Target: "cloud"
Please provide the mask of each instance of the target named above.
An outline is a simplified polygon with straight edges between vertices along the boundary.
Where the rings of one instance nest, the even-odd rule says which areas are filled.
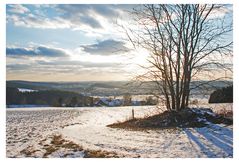
[[[108,30],[108,34],[112,34],[112,31],[108,28],[115,28],[111,25],[115,22],[120,22],[120,20],[126,20],[130,17],[127,11],[131,11],[133,8],[137,8],[138,5],[130,4],[122,4],[118,5],[112,4],[73,4],[45,5],[47,4],[39,5],[36,4],[32,5],[24,5],[12,4],[7,6],[7,22],[10,22],[17,26],[20,26],[32,28],[53,29],[61,29],[66,28],[76,30],[80,30],[84,32],[93,34],[98,34],[97,32],[103,32],[103,30]],[[212,14],[212,17],[216,16],[219,17],[231,12],[232,5],[224,5],[223,9],[219,11]],[[93,30],[96,32],[94,33]]]
[[[213,19],[219,19],[219,20],[223,18],[225,16],[233,17],[232,16],[233,10],[233,6],[230,4],[222,4],[224,5],[219,4],[215,6],[218,7],[212,11],[208,17],[208,18]],[[209,5],[208,9],[210,7]]]
[[[102,28],[102,24],[101,26],[100,22],[97,21],[97,20],[90,16],[83,16],[85,17],[81,17],[79,20],[80,23],[88,25],[93,28]]]
[[[113,55],[121,53],[129,52],[130,50],[130,49],[126,47],[124,42],[111,39],[106,39],[108,40],[98,41],[97,43],[89,45],[83,45],[80,47],[84,50],[83,51],[91,54],[106,55]]]
[[[72,60],[58,60],[50,61],[38,60],[36,63],[39,65],[49,66],[53,66],[54,67],[58,66],[66,68],[66,67],[70,67],[77,68],[75,67],[88,68],[111,68],[115,67],[117,68],[124,67],[124,65],[119,63],[112,63],[106,62],[98,63],[86,61]]]
[[[60,5],[56,7],[56,11],[57,10],[62,13],[61,18],[61,19],[68,20],[68,23],[72,25],[70,26],[73,28],[79,28],[79,26],[85,25],[95,29],[100,28],[102,28],[102,26],[95,16],[96,16],[92,11],[92,7],[89,5],[79,5],[75,4],[73,5],[69,5],[65,4],[67,5]]]
[[[32,66],[28,64],[9,64],[7,65],[6,66],[7,70],[10,71],[22,71],[26,70]]]
[[[69,56],[78,51],[72,51],[68,49],[60,49],[53,47],[49,47],[32,43],[32,45],[26,48],[22,48],[9,45],[6,50],[7,52],[7,79],[30,79],[51,80],[56,79],[56,77],[60,80],[102,80],[111,78],[117,80],[117,77],[122,77],[128,72],[125,69],[126,63],[120,61],[116,62],[107,60],[102,60],[99,62],[95,60],[96,56],[88,54],[92,58],[87,60],[82,59],[82,55],[78,53],[76,58],[72,58]],[[66,52],[69,57],[57,57],[60,54],[60,56],[64,55]],[[97,57],[106,57],[101,55]],[[42,57],[33,57],[35,56],[44,56]],[[24,57],[18,57],[22,55]],[[50,57],[55,55],[56,57]]]
[[[22,48],[10,48],[12,47],[8,48],[7,46],[6,50],[6,54],[9,55],[35,55],[35,53],[32,49]]]
[[[54,8],[59,12],[62,13],[59,17],[64,20],[67,20],[70,25],[72,29],[78,29],[83,26],[87,26],[93,29],[100,29],[104,28],[103,26],[103,22],[98,18],[103,17],[107,22],[112,22],[117,19],[121,12],[120,13],[120,8],[118,8],[114,5],[110,5],[96,4],[92,5],[84,4],[66,4],[62,5],[59,5]]]
[[[21,26],[30,28],[34,28],[51,29],[59,29],[70,28],[71,26],[71,24],[66,20],[59,18],[49,19],[51,18],[37,16],[33,14],[29,14],[26,16],[22,16],[15,14],[11,15],[7,15],[7,21],[8,23],[12,22],[13,24],[17,26]]]
[[[13,4],[15,5],[8,5],[10,8],[8,11],[12,13],[21,14],[23,14],[29,12],[31,11],[26,7],[22,6],[24,5],[17,4]]]
[[[20,63],[22,62],[11,63],[7,64],[7,72],[8,76],[17,77],[17,76],[21,78],[21,77],[25,75],[29,77],[32,76],[33,78],[41,76],[41,77],[45,79],[46,78],[42,76],[44,75],[48,75],[52,76],[53,73],[54,75],[51,79],[55,78],[55,76],[62,76],[61,78],[66,80],[68,76],[72,79],[70,80],[75,80],[76,78],[83,79],[88,79],[90,78],[94,80],[97,79],[97,75],[101,74],[102,75],[108,76],[108,77],[112,75],[120,75],[120,73],[125,73],[124,69],[123,71],[121,65],[119,65],[111,63],[94,63],[90,62],[72,61],[57,60],[53,61],[48,61],[38,60],[33,63],[27,62],[29,63]],[[88,78],[85,78],[81,76],[88,76]],[[66,78],[63,77],[66,76]]]
[[[127,5],[93,4],[60,4],[58,5],[28,5],[26,6],[32,9],[30,10],[22,5],[21,7],[26,9],[17,10],[16,8],[21,8],[17,5],[7,5],[7,22],[10,22],[17,26],[21,26],[31,28],[54,29],[58,29],[69,28],[75,30],[81,30],[85,32],[92,32],[92,30],[102,30],[109,27],[109,25],[114,23],[123,13],[123,10],[128,9],[132,7],[132,5]],[[28,12],[28,14],[20,14]],[[14,8],[15,12],[12,11]]]
[[[100,39],[105,38],[117,38],[122,36],[122,34],[119,34],[119,27],[118,23],[128,21],[129,17],[127,10],[131,10],[136,5],[127,4],[123,5],[101,4],[64,4],[52,5],[54,4],[47,5],[43,4],[41,5],[33,4],[24,5],[31,11],[26,14],[20,14],[9,11],[10,9],[7,4],[7,23],[17,27],[31,28],[40,29],[66,29],[74,31],[80,31],[83,35],[87,37],[91,37]]]
[[[62,49],[50,47],[44,46],[39,46],[37,47],[28,48],[16,47],[7,47],[6,50],[6,54],[10,56],[38,56],[55,57],[64,57],[68,56],[67,52]]]

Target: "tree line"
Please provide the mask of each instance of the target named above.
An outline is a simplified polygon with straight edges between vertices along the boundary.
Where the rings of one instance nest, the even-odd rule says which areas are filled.
[[[43,90],[28,92],[22,92],[17,89],[19,88],[11,87],[7,87],[6,90],[6,104],[9,105],[41,105],[57,107],[80,107],[105,106],[133,106],[152,105],[156,105],[157,103],[157,99],[153,98],[152,96],[148,96],[145,100],[138,101],[134,101],[133,102],[132,97],[129,93],[124,95],[122,100],[118,99],[114,99],[110,97],[106,98],[104,97],[102,98],[86,96],[73,92],[57,90]],[[121,103],[116,103],[116,101],[120,102]],[[99,101],[103,102],[101,103],[101,105]]]
[[[79,106],[79,107],[84,106],[93,106],[93,97],[85,96],[77,93],[65,91],[53,90],[46,90],[31,92],[21,92],[16,88],[11,87],[7,87],[6,90],[6,104],[9,105],[44,105],[60,107],[63,106],[68,106],[72,107]]]

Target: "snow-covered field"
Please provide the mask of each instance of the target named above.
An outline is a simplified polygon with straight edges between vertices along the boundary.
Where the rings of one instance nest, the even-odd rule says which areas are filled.
[[[208,157],[233,157],[233,131],[232,126],[218,125],[212,124],[207,127],[201,128],[169,129],[163,129],[139,131],[133,131],[106,127],[106,125],[114,123],[118,121],[123,121],[131,117],[132,108],[134,108],[136,117],[143,117],[157,112],[158,110],[153,106],[143,106],[141,107],[121,107],[99,108],[32,108],[34,109],[27,108],[7,109],[7,144],[7,157],[24,157],[28,156],[33,157],[84,157],[84,152],[79,150],[73,150],[65,147],[51,150],[49,154],[45,153],[52,148],[52,139],[54,135],[61,135],[63,139],[77,144],[85,150],[98,150],[117,153],[121,157]]]

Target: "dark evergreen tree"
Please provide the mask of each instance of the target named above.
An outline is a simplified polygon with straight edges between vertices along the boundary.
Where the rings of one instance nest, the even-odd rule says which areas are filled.
[[[216,90],[211,94],[209,99],[209,103],[232,103],[233,101],[233,86],[227,86],[229,87],[225,87],[221,89]]]

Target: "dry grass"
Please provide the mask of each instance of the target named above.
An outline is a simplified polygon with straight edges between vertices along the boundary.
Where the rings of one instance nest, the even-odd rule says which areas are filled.
[[[82,147],[70,141],[70,142],[65,143],[62,145],[60,146],[67,149],[72,149],[74,151],[82,151],[83,150]]]
[[[53,153],[61,148],[62,148],[76,152],[79,151],[84,151],[84,158],[118,158],[119,156],[114,152],[110,152],[98,150],[83,150],[83,148],[79,145],[71,141],[68,141],[64,139],[63,138],[61,135],[54,135],[49,145],[45,144],[44,147],[44,148],[46,151],[43,156],[45,158],[49,157],[47,156]],[[68,154],[67,153],[62,157],[66,157],[71,154]],[[30,154],[29,155],[30,157]]]
[[[57,148],[52,145],[50,146],[45,148],[46,152],[44,153],[43,158],[45,158],[49,155],[58,150],[60,148]]]
[[[233,111],[232,110],[222,109],[221,110],[217,112],[217,114],[222,116],[226,118],[232,119],[233,117]]]
[[[78,151],[82,151],[84,149],[78,145],[70,141],[68,141],[64,139],[63,139],[61,135],[54,135],[51,140],[50,145],[46,144],[45,143],[44,148],[46,151],[43,156],[44,157],[46,157],[56,151],[60,149],[61,148],[70,149],[68,150],[73,150],[74,152]],[[65,158],[67,156],[66,154]]]
[[[54,135],[51,142],[52,145],[62,145],[65,141],[62,137],[61,135]]]
[[[33,156],[34,153],[40,150],[35,150],[31,147],[33,146],[31,146],[27,147],[27,148],[20,151],[20,153],[26,155],[26,157],[30,157]]]
[[[178,112],[170,111],[165,111],[162,113],[151,116],[144,118],[138,118],[127,120],[123,122],[119,122],[108,125],[106,126],[113,128],[121,128],[131,130],[142,130],[142,131],[150,129],[174,129],[184,127],[190,128],[197,127],[202,127],[206,126],[209,122],[217,124],[222,123],[230,125],[233,123],[233,120],[225,117],[224,115],[213,114],[212,110],[206,109],[192,109],[186,108]]]
[[[99,150],[87,150],[86,149],[84,158],[118,158],[121,157],[116,154],[118,153],[113,152],[103,151]]]

